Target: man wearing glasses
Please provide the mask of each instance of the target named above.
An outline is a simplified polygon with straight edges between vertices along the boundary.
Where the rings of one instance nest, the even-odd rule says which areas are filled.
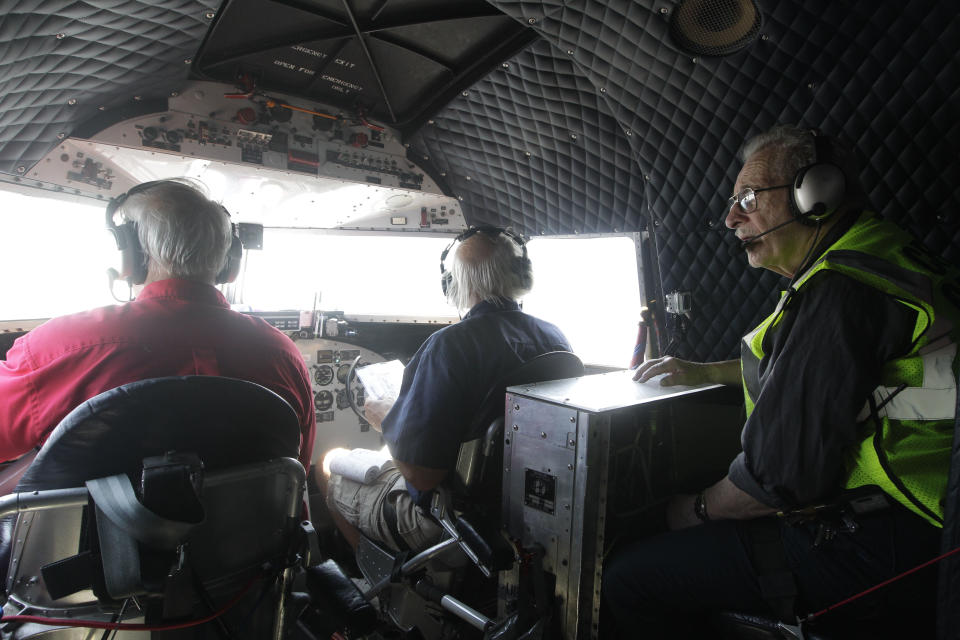
[[[786,291],[771,315],[742,339],[740,360],[698,364],[669,357],[646,361],[633,378],[642,384],[663,373],[660,385],[718,383],[743,386],[748,416],[742,434],[743,451],[731,464],[726,477],[695,495],[675,495],[666,508],[670,531],[619,550],[604,567],[605,631],[616,625],[626,637],[642,629],[652,637],[677,637],[678,627],[713,609],[752,612],[796,622],[796,616],[821,610],[938,555],[956,404],[957,350],[960,300],[957,270],[931,254],[900,229],[864,209],[862,191],[841,147],[818,133],[780,125],[747,141],[725,221],[751,264],[790,278]],[[914,634],[928,625],[932,633],[936,568],[915,575],[845,608],[854,617],[898,609]]]

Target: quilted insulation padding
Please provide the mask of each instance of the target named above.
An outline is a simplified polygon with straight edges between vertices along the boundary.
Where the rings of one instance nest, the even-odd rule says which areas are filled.
[[[640,228],[644,209],[642,176],[636,171],[630,144],[585,77],[579,75],[572,61],[556,55],[548,43],[540,40],[474,85],[429,122],[412,141],[411,155],[438,168],[450,192],[463,199],[463,210],[471,213],[470,222],[511,226],[527,235],[586,233]]]
[[[960,88],[956,42],[960,41],[957,2],[921,0],[900,3],[764,1],[762,37],[745,50],[724,58],[691,58],[670,41],[668,17],[674,2],[643,0],[489,0],[505,12],[538,30],[550,47],[538,43],[470,90],[468,97],[457,99],[414,139],[414,147],[450,176],[451,190],[462,197],[469,221],[511,223],[528,233],[639,230],[647,214],[653,218],[664,291],[693,291],[693,312],[684,338],[673,351],[688,359],[713,360],[737,356],[739,338],[769,312],[784,281],[772,273],[748,268],[745,258],[728,252],[729,232],[706,226],[707,219],[719,220],[740,165],[735,155],[745,138],[778,122],[815,126],[849,140],[866,160],[861,176],[875,209],[913,231],[936,253],[959,263],[960,133],[956,104]],[[616,133],[602,126],[594,138],[570,144],[564,137],[581,113],[605,123],[615,119]],[[540,142],[553,157],[527,164],[519,153]],[[566,187],[570,175],[589,198]],[[576,87],[576,92],[550,91],[558,85]],[[613,211],[591,207],[593,202],[610,203]]]
[[[189,0],[0,0],[0,171],[14,175],[23,174],[17,167],[29,168],[80,123],[109,110],[168,96],[187,77],[191,60],[208,27],[217,2]]]

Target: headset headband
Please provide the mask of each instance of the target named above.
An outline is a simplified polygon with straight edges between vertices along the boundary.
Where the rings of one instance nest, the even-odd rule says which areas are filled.
[[[475,234],[480,233],[494,237],[502,234],[513,240],[522,250],[522,257],[526,259],[527,255],[526,243],[523,238],[519,235],[508,229],[491,225],[479,225],[477,226],[472,226],[457,235],[443,251],[441,255],[441,274],[445,271],[444,267],[445,259],[455,244],[463,242]]]

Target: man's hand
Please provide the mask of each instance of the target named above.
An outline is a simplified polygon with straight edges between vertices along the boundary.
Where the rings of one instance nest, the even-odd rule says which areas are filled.
[[[690,362],[669,356],[643,362],[638,368],[633,377],[634,381],[645,382],[656,375],[667,374],[660,382],[661,386],[684,385],[694,385],[708,382],[708,378],[704,364]]]
[[[641,364],[632,379],[639,382],[645,382],[655,376],[662,374],[667,374],[660,381],[660,386],[687,385],[695,385],[707,383],[715,383],[731,385],[740,385],[740,364],[738,360],[706,363],[695,363],[668,356],[646,361]]]
[[[748,520],[776,513],[777,509],[763,504],[734,485],[729,477],[725,477],[704,491],[704,499],[707,516],[713,520],[727,519]],[[672,497],[667,506],[667,524],[671,531],[701,524],[694,511],[694,503],[696,496],[692,494],[679,494]]]
[[[363,407],[363,412],[366,420],[377,432],[381,432],[381,425],[383,420],[394,404],[395,399],[389,400],[366,400]]]

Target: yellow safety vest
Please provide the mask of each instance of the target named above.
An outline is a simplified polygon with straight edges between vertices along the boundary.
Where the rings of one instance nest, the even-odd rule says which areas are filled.
[[[960,324],[960,279],[955,268],[929,253],[907,233],[871,213],[866,213],[807,270],[797,278],[792,288],[799,290],[818,272],[828,269],[847,275],[890,296],[917,313],[909,352],[882,365],[880,385],[873,392],[857,419],[860,440],[848,453],[846,489],[876,484],[897,501],[938,527],[942,525],[956,405],[958,362],[958,328]],[[743,339],[741,360],[747,415],[751,414],[760,391],[759,372],[765,345],[781,327],[781,311],[791,296],[784,295],[774,312]]]

